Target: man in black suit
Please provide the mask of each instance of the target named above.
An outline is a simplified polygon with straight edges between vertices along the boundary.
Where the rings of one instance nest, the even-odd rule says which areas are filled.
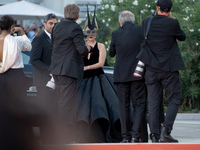
[[[58,100],[58,115],[61,127],[60,128],[60,143],[70,142],[74,142],[72,138],[73,133],[70,133],[70,128],[66,129],[67,125],[70,124],[70,117],[74,114],[71,114],[72,107],[75,96],[76,95],[77,79],[83,79],[83,68],[84,66],[83,57],[87,57],[88,53],[88,49],[85,45],[83,33],[81,27],[76,22],[79,17],[79,7],[75,4],[68,4],[64,9],[65,19],[58,23],[54,28],[52,32],[52,56],[50,68],[52,74],[56,84],[56,89],[59,95]]]
[[[43,143],[47,144],[49,144],[55,141],[51,140],[55,137],[55,135],[51,135],[53,128],[49,128],[54,125],[52,123],[56,120],[51,120],[56,117],[52,117],[56,114],[57,107],[55,106],[57,105],[56,98],[56,93],[46,88],[46,84],[50,79],[51,78],[49,68],[51,60],[51,52],[52,54],[51,45],[51,33],[52,29],[57,22],[58,21],[55,15],[53,14],[49,14],[45,16],[43,26],[44,24],[44,32],[43,32],[35,37],[32,42],[32,48],[30,57],[30,61],[31,63],[34,67],[33,80],[33,84],[36,85],[37,89],[37,96],[38,102],[37,104],[40,109],[42,112],[41,116],[40,121],[41,126],[40,127],[41,134],[43,141]]]
[[[114,69],[114,82],[117,86],[118,97],[119,101],[120,116],[121,126],[121,131],[123,139],[122,142],[126,143],[131,142],[135,143],[141,141],[141,128],[143,120],[145,116],[146,89],[144,79],[133,76],[138,60],[136,57],[140,50],[140,44],[143,42],[142,27],[138,25],[134,24],[135,18],[134,14],[128,11],[124,11],[119,15],[120,28],[112,32],[112,40],[110,45],[109,54],[113,58],[116,54],[116,59]],[[130,99],[132,99],[133,114],[133,118],[130,120]],[[133,120],[133,125],[131,128],[131,120]],[[132,127],[132,132],[131,130]]]
[[[159,142],[159,130],[160,126],[159,121],[159,108],[163,98],[163,87],[168,99],[168,107],[166,112],[166,116],[161,129],[160,142],[179,142],[170,135],[178,110],[179,106],[181,102],[181,87],[178,70],[182,70],[185,69],[184,63],[179,49],[177,43],[176,39],[183,41],[187,38],[184,33],[181,29],[179,23],[177,19],[172,19],[171,12],[172,4],[171,0],[157,0],[157,15],[154,16],[151,23],[149,32],[147,40],[147,44],[150,49],[141,50],[141,52],[137,57],[146,64],[146,70],[145,77],[148,93],[148,101],[149,123],[150,129],[152,142]],[[143,22],[143,32],[145,35],[147,27],[148,16]]]

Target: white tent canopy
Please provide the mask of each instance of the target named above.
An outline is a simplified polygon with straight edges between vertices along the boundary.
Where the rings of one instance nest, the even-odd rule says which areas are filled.
[[[51,13],[55,14],[58,18],[59,19],[64,18],[64,15],[55,11],[41,6],[30,2],[24,1],[19,1],[17,2],[9,3],[5,5],[1,6],[0,7],[0,17],[2,17],[4,15],[8,15],[12,16],[15,20],[30,20],[35,19],[33,20],[39,19],[43,19],[47,14]]]

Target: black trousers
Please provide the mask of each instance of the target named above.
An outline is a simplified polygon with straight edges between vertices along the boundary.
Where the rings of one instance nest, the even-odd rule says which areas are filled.
[[[169,134],[173,128],[173,124],[175,120],[181,100],[181,87],[179,77],[179,72],[154,72],[146,71],[145,75],[145,79],[147,87],[148,93],[148,105],[149,119],[149,123],[151,134],[154,134],[159,136],[160,123],[159,119],[160,115],[160,107],[163,100],[163,87],[165,90],[165,92],[167,96],[168,102],[168,106],[164,122],[163,123],[164,127],[166,127]]]
[[[146,116],[145,117],[146,111],[145,112],[146,96],[146,89],[144,80],[139,80],[135,81],[122,83],[117,83],[117,90],[119,102],[120,115],[121,127],[121,133],[123,138],[129,140],[132,138],[141,138],[141,128],[143,121],[143,120]],[[133,115],[130,114],[130,103],[132,99],[132,101]],[[131,120],[133,120],[133,123],[131,127],[131,124]],[[134,118],[129,118],[132,116]]]
[[[72,143],[75,137],[72,135],[75,135],[72,127],[73,122],[71,122],[73,119],[72,109],[77,89],[77,79],[71,77],[65,76],[53,75],[56,85],[56,91],[58,95],[58,134],[60,142],[61,143]]]
[[[1,74],[0,75],[0,102],[1,106],[5,106],[12,111],[18,111],[22,112],[24,108],[24,106],[25,90],[26,90],[24,86],[23,85],[24,79],[25,77],[22,69],[21,68],[19,69],[10,69],[5,72]]]

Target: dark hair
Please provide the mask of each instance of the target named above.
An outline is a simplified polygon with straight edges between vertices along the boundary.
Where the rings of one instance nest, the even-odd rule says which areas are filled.
[[[74,20],[78,19],[79,15],[79,12],[80,10],[77,4],[67,4],[69,5],[65,6],[64,10],[64,14],[66,19]]]
[[[45,24],[48,20],[53,19],[57,19],[58,20],[55,14],[51,13],[49,14],[47,14],[44,18],[44,20]]]
[[[171,10],[172,6],[173,5],[171,0],[158,0],[157,2],[157,6],[160,6],[160,11],[162,12],[166,12],[167,13]]]
[[[0,22],[0,29],[3,30],[9,30],[12,25],[14,25],[14,23],[15,23],[13,18],[11,16],[5,15],[1,17]]]

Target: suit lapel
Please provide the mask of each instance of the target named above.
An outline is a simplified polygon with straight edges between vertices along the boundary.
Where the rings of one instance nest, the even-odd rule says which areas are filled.
[[[43,34],[46,40],[50,43],[51,43],[51,39],[49,37],[45,32],[44,30],[43,33]]]

